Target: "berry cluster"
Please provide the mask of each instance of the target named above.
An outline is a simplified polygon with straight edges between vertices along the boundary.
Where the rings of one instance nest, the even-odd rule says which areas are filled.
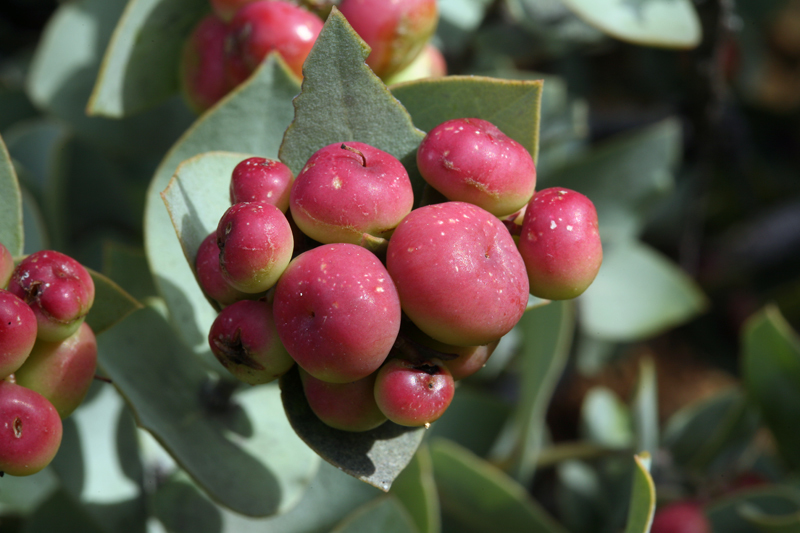
[[[593,281],[603,256],[594,206],[584,195],[560,187],[535,192],[536,172],[530,153],[492,124],[480,119],[457,119],[443,123],[428,133],[417,151],[418,168],[432,191],[416,210],[409,174],[394,156],[362,142],[328,144],[312,155],[295,179],[284,164],[262,158],[246,159],[233,169],[230,188],[231,207],[222,215],[217,228],[201,245],[195,266],[200,287],[223,308],[208,333],[212,352],[233,375],[252,385],[272,381],[298,363],[306,399],[319,418],[332,427],[352,431],[366,431],[388,420],[407,426],[424,426],[440,417],[454,396],[454,382],[481,369],[501,338],[522,318],[530,294],[549,299],[575,298]]]
[[[59,448],[62,434],[62,419],[67,417],[80,405],[94,379],[97,360],[97,346],[94,334],[84,319],[94,302],[94,283],[88,271],[74,259],[55,251],[42,251],[29,255],[15,267],[8,250],[0,243],[0,472],[21,476],[35,473],[49,464]]]
[[[303,64],[323,26],[321,17],[330,9],[331,3],[311,2],[309,8],[316,8],[316,13],[286,0],[209,0],[214,11],[199,22],[185,44],[180,67],[182,91],[192,108],[199,112],[208,108],[249,77],[270,52],[277,51],[292,71],[301,79]],[[434,32],[438,19],[437,0],[342,0],[338,7],[356,31],[373,49],[366,62],[377,75],[385,79],[405,68],[420,54]],[[444,65],[443,58],[434,57],[435,64]],[[435,49],[427,50],[428,54],[441,54]]]

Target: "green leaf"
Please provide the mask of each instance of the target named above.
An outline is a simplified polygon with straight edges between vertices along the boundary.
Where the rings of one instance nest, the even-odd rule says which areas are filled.
[[[24,533],[50,533],[63,530],[66,524],[79,525],[81,533],[106,533],[82,505],[65,491],[62,489],[55,492],[32,514],[30,519],[25,524]],[[131,530],[123,530],[119,533],[127,533]]]
[[[150,431],[211,498],[239,513],[251,516],[264,516],[286,511],[296,503],[313,476],[318,464],[314,455],[295,435],[281,411],[278,388],[273,385],[250,387],[233,395],[227,407],[212,409],[216,396],[225,393],[226,384],[212,382],[194,355],[176,339],[167,321],[153,308],[145,308],[134,313],[124,321],[98,338],[100,367],[131,406],[139,425]]]
[[[640,362],[640,373],[630,408],[635,436],[635,449],[648,452],[652,458],[657,451],[659,446],[659,425],[658,398],[657,381],[655,363],[651,357],[643,357]]]
[[[196,155],[213,150],[225,150],[246,152],[265,157],[276,158],[284,131],[292,120],[293,112],[291,101],[299,89],[295,78],[274,54],[262,64],[254,75],[201,117],[194,124],[171,149],[158,168],[148,190],[145,211],[145,247],[153,276],[160,293],[169,307],[171,319],[183,341],[196,350],[207,350],[207,333],[216,315],[199,287],[185,258],[160,194],[165,189],[180,163]],[[226,191],[193,191],[194,195],[218,194],[228,198]]]
[[[393,484],[391,492],[404,506],[416,525],[417,530],[421,533],[439,533],[441,529],[440,507],[433,472],[431,456],[427,445],[423,444],[418,449],[413,459],[397,478]]]
[[[329,144],[350,141],[364,142],[389,153],[401,161],[409,172],[417,199],[424,184],[416,169],[416,150],[425,134],[415,128],[408,113],[364,62],[370,49],[358,36],[338,10],[334,8],[304,64],[302,92],[294,101],[295,117],[285,134],[280,150],[280,159],[297,175],[314,152]]]
[[[355,511],[336,527],[330,533],[370,533],[378,531],[382,533],[414,533],[418,531],[408,513],[396,499],[390,496],[384,496],[366,504]]]
[[[444,44],[447,51],[457,54],[467,45],[475,29],[479,27],[484,19],[485,11],[492,5],[492,0],[439,0],[438,4],[440,16],[436,35]]]
[[[457,118],[478,118],[492,122],[506,134],[524,146],[536,160],[539,142],[539,127],[543,81],[527,81],[505,80],[476,76],[448,76],[443,78],[414,81],[393,86],[392,92],[408,110],[416,126],[425,131],[429,131],[445,121]]]
[[[634,456],[635,464],[633,484],[627,523],[624,533],[649,533],[654,516],[656,501],[655,485],[649,473],[651,458],[647,451]]]
[[[114,29],[124,10],[127,0],[78,0],[62,3],[48,22],[31,64],[28,80],[28,94],[36,105],[70,125],[79,136],[114,153],[136,158],[161,156],[195,117],[178,96],[157,107],[123,120],[86,116],[85,109],[100,69],[102,54],[110,41]]]
[[[579,299],[583,332],[587,335],[607,340],[626,341],[640,340],[655,335],[687,321],[705,310],[708,304],[705,296],[695,282],[684,273],[672,262],[648,246],[632,241],[627,243],[606,247],[600,272],[594,282]]]
[[[537,184],[537,189],[554,186],[576,190],[587,196],[594,203],[598,213],[600,233],[604,244],[633,238],[640,234],[658,202],[673,190],[674,184],[672,173],[680,160],[681,138],[680,123],[675,119],[668,119],[632,133],[628,133],[607,141],[566,165],[541,178]]]
[[[178,74],[180,57],[184,44],[197,22],[209,11],[208,3],[195,0],[130,0],[115,29],[104,55],[101,67],[87,107],[87,114],[116,118],[121,118],[147,109],[173,95],[179,88]]]
[[[12,256],[21,255],[23,250],[23,218],[22,195],[16,175],[7,150],[2,138],[0,138],[0,241],[10,252]]]
[[[27,189],[22,188],[22,210],[24,230],[24,247],[23,254],[27,255],[34,252],[50,248],[45,221],[34,195],[30,193]]]
[[[701,27],[699,18],[691,0],[563,0],[573,11],[591,25],[618,39],[635,44],[668,48],[685,49],[697,47],[701,40]]]
[[[775,306],[769,306],[748,320],[742,334],[743,363],[742,372],[747,394],[758,407],[765,422],[775,437],[779,450],[787,462],[796,468],[800,467],[800,434],[797,430],[797,421],[800,416],[800,339]]]
[[[216,506],[188,479],[179,473],[158,488],[154,497],[154,513],[170,533],[329,533],[332,527],[353,510],[375,498],[379,492],[372,487],[342,473],[334,467],[323,462],[314,478],[298,504],[287,513],[266,519],[252,519]]]
[[[737,492],[714,502],[706,508],[706,514],[710,521],[714,531],[729,533],[757,533],[771,531],[777,532],[782,531],[786,532],[797,531],[789,528],[800,510],[800,492],[787,486],[777,485],[771,485]],[[770,528],[778,525],[786,525],[788,529]]]
[[[518,325],[523,337],[521,368],[520,397],[513,416],[513,431],[516,437],[512,441],[513,449],[509,451],[510,458],[500,461],[511,460],[509,471],[519,483],[528,484],[535,470],[537,458],[542,448],[545,429],[545,419],[552,395],[561,376],[569,356],[575,321],[574,305],[567,301],[558,301],[535,309],[525,314]]]
[[[388,492],[394,480],[412,459],[424,435],[424,428],[410,428],[387,422],[372,430],[363,432],[352,432],[335,429],[323,423],[312,411],[305,397],[298,370],[294,368],[280,378],[281,395],[285,412],[290,424],[297,434],[305,443],[325,460],[350,475],[382,490]]]
[[[508,420],[511,412],[510,406],[495,395],[483,391],[468,385],[468,380],[463,380],[449,407],[430,429],[430,438],[444,438],[457,442],[476,455],[483,456],[488,454]],[[495,358],[496,352],[489,360]],[[479,372],[485,372],[485,368]]]
[[[58,480],[54,473],[52,468],[46,468],[36,474],[28,476],[4,476],[0,493],[0,517],[11,515],[29,515],[58,489]]]
[[[585,396],[581,410],[581,430],[585,437],[591,441],[606,447],[621,449],[631,447],[634,439],[631,414],[628,408],[617,396],[614,392],[603,386],[594,386]]]
[[[168,211],[185,256],[193,272],[198,250],[203,240],[211,233],[215,231],[221,217],[231,205],[228,191],[233,168],[250,155],[227,152],[208,152],[194,157],[180,164],[169,184],[161,195]]]
[[[100,273],[90,270],[95,287],[95,301],[85,320],[91,327],[97,336],[121,321],[131,313],[142,308],[141,304],[110,279]]]
[[[104,246],[103,255],[103,274],[117,283],[127,292],[137,300],[142,301],[149,297],[157,296],[157,292],[148,266],[146,257],[143,249],[136,247],[132,247],[113,241],[107,241]]]
[[[435,439],[430,442],[435,477],[443,510],[459,525],[459,531],[481,533],[489,531],[502,531],[506,533],[566,533],[565,529],[546,513],[544,509],[531,498],[527,490],[494,466],[454,443],[444,439]]]
[[[758,430],[760,419],[754,407],[744,396],[741,390],[735,388],[721,392],[710,398],[688,405],[673,415],[667,422],[664,433],[664,444],[670,451],[676,464],[688,469],[706,474],[714,467],[715,471],[728,469],[745,451]]]

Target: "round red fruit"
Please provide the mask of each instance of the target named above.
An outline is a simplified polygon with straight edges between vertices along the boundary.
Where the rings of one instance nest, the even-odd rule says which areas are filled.
[[[400,329],[401,311],[396,289],[387,271],[375,255],[360,246],[342,243],[317,247],[296,257],[287,268],[276,287],[274,301],[274,312],[279,335],[288,352],[301,367],[317,379],[334,383],[352,382],[365,377],[377,370],[389,353]]]
[[[288,66],[298,77],[302,77],[302,66],[323,26],[322,21],[312,13],[288,2],[276,0],[258,0],[241,7],[231,21],[227,47],[229,66],[229,74],[237,84],[255,70],[271,51],[278,51]]]
[[[95,290],[93,281],[88,271],[79,263],[70,257],[55,251],[45,250],[30,255],[17,265],[9,285],[9,290],[28,304],[36,316],[38,324],[37,338],[50,342],[60,341],[75,333],[89,311],[94,301]]]
[[[598,227],[597,213],[593,204],[586,196],[568,189],[555,187],[537,192],[526,209],[518,245],[528,273],[531,294],[540,298],[555,300],[569,299],[581,295],[594,280],[601,266],[603,253]]]
[[[390,421],[400,425],[416,427],[429,424],[438,419],[451,403],[454,393],[454,383],[451,375],[441,362],[435,359],[424,363],[414,363],[400,359],[390,359],[379,371],[376,380],[374,392],[377,405]]]
[[[24,476],[33,474],[41,470],[50,463],[57,452],[62,439],[62,423],[57,411],[43,396],[22,386],[6,381],[0,381],[0,471],[14,476]]]
[[[19,298],[10,292],[0,289],[0,379],[4,378],[18,370],[28,357],[35,343],[37,334],[37,318],[29,306]]]
[[[212,351],[223,366],[239,380],[252,385],[267,383],[279,377],[289,370],[294,363],[279,339],[275,326],[272,305],[264,301],[249,301],[245,300],[233,304],[225,308],[216,318],[210,329],[208,339]]]
[[[706,517],[700,505],[694,502],[686,501],[682,501],[671,504],[660,509],[656,512],[651,529],[651,533],[712,533],[712,528],[710,522]]]
[[[223,307],[240,300],[251,299],[258,295],[243,292],[236,289],[227,282],[222,273],[220,266],[219,254],[220,250],[217,244],[216,231],[207,236],[202,242],[197,253],[195,266],[198,283],[207,296],[218,302]]]
[[[422,207],[412,211],[396,229],[389,243],[387,253],[387,268],[396,284],[403,310],[418,328],[440,342],[460,346],[475,346],[491,343],[509,332],[521,317],[527,304],[529,288],[524,264],[512,237],[499,219],[475,205],[459,202],[449,202]]]
[[[15,374],[16,383],[37,392],[46,398],[56,409],[62,419],[66,418],[80,405],[87,393],[94,379],[97,363],[97,345],[95,336],[89,325],[84,322],[75,334],[62,341],[54,342],[38,341],[27,360]]]
[[[219,255],[220,269],[225,279],[237,290],[247,293],[258,293],[268,290],[276,283],[291,259],[293,248],[293,240],[292,231],[288,221],[282,212],[273,205],[255,202],[242,202],[234,205],[227,210],[220,220],[216,234]]]
[[[230,188],[230,198],[232,204],[243,202],[260,202],[272,204],[285,213],[289,207],[289,195],[294,178],[290,169],[282,162],[260,157],[251,157],[237,164],[232,173]]]
[[[523,146],[503,133],[499,128],[487,121],[474,118],[452,119],[437,126],[427,134],[421,143],[417,155],[418,168],[424,179],[432,186],[451,200],[472,203],[500,217],[512,214],[528,203],[533,196],[536,182],[536,172],[532,156]]]
[[[179,76],[182,92],[189,105],[195,112],[200,113],[211,107],[232,89],[234,85],[227,79],[225,60],[225,43],[228,31],[227,25],[212,14],[200,21],[190,35],[184,47],[179,67]]]
[[[367,431],[379,426],[387,420],[385,415],[379,409],[375,400],[374,389],[377,372],[366,377],[349,383],[329,383],[315,378],[300,368],[300,374],[305,395],[312,410],[322,422],[331,427],[345,431],[358,432]]]

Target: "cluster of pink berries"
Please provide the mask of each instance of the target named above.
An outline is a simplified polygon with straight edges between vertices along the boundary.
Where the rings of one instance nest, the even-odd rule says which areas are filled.
[[[42,251],[29,255],[15,267],[9,251],[0,243],[0,472],[21,476],[36,473],[50,463],[61,445],[62,419],[70,415],[82,402],[95,376],[97,357],[97,346],[94,334],[84,319],[94,302],[94,283],[88,271],[74,259],[55,251]]]
[[[180,68],[180,77],[184,94],[192,107],[199,112],[205,110],[250,76],[268,54],[275,51],[281,55],[288,66],[298,77],[302,77],[302,67],[323,26],[324,5],[315,13],[288,1],[274,0],[210,0],[213,11],[196,26],[185,46]],[[377,75],[385,78],[408,66],[424,48],[436,27],[438,16],[436,0],[342,0],[338,7],[356,31],[373,48],[367,62]],[[331,2],[312,2],[313,6],[323,4],[330,8]]]
[[[254,157],[238,164],[231,175],[230,207],[197,252],[196,273],[203,290],[223,308],[208,334],[211,349],[223,365],[238,378],[252,385],[272,381],[298,363],[306,397],[317,417],[332,427],[353,431],[369,430],[388,420],[407,426],[422,426],[439,418],[453,398],[454,382],[482,368],[499,340],[523,317],[529,294],[550,299],[574,298],[590,286],[601,264],[602,254],[594,205],[584,195],[559,187],[534,193],[536,174],[532,158],[525,148],[483,119],[455,119],[435,127],[422,141],[417,154],[418,168],[431,189],[441,194],[437,204],[430,193],[416,210],[411,182],[403,165],[394,156],[361,142],[329,144],[312,155],[295,179],[283,163]]]

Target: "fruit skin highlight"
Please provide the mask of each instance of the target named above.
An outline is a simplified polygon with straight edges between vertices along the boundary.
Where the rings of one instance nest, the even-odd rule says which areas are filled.
[[[41,470],[51,462],[57,452],[61,442],[63,428],[61,420],[54,406],[38,393],[16,384],[2,380],[0,384],[0,471],[15,476],[24,476],[33,474]]]
[[[302,254],[292,260],[275,288],[274,313],[277,329],[282,342],[293,359],[307,372],[318,379],[333,383],[345,383],[362,379],[377,370],[387,357],[399,332],[401,317],[401,310],[396,288],[385,268],[375,255],[360,246],[344,243],[319,246]]]
[[[421,142],[417,155],[418,168],[426,182],[451,200],[472,203],[499,217],[510,215],[525,206],[533,196],[536,182],[536,171],[532,157],[523,146],[506,135],[491,122],[474,118],[462,118],[447,121],[433,128]]]
[[[527,207],[523,221],[518,246],[526,267],[530,284],[530,293],[540,298],[555,300],[569,299],[579,296],[591,285],[601,266],[603,254],[598,227],[597,212],[591,200],[579,193],[565,188],[555,187],[537,192]]]
[[[95,289],[93,281],[89,273],[82,265],[72,258],[56,251],[44,250],[30,255],[16,266],[8,289],[30,306],[36,316],[38,325],[37,338],[50,342],[60,341],[75,333],[89,311],[94,301]]]
[[[339,5],[339,9],[359,36],[370,46],[371,52],[366,61],[377,76],[385,78],[402,70],[414,60],[429,41],[436,28],[438,20],[438,9],[436,0],[343,0]]]
[[[37,319],[33,311],[18,297],[7,291],[0,289],[0,380],[15,372],[20,368],[29,356],[37,337]]]
[[[454,381],[448,370],[436,359],[423,363],[414,363],[401,359],[395,358],[386,362],[377,375],[374,392],[377,405],[389,420],[403,426],[417,427],[429,424],[438,419],[445,411],[451,402],[454,394]]]
[[[415,325],[432,338],[444,343],[459,346],[474,346],[488,344],[507,334],[521,318],[527,304],[529,288],[525,265],[510,234],[500,220],[477,206],[461,202],[448,202],[418,208],[411,212],[396,229],[389,243],[387,253],[387,268],[396,284],[403,310]]]

